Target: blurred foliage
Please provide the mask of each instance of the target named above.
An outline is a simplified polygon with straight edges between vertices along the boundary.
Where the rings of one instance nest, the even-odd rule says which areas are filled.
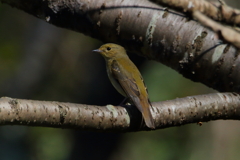
[[[100,56],[90,51],[97,48],[101,45],[101,42],[72,31],[55,27],[23,12],[0,3],[0,71],[1,75],[0,80],[0,96],[7,96],[11,97],[44,100],[49,100],[100,105],[111,104],[118,104],[122,101],[123,97],[117,93],[111,85],[107,77],[104,59]],[[216,121],[218,122],[205,123],[200,127],[195,124],[171,128],[148,132],[143,132],[119,134],[115,133],[98,133],[37,127],[5,126],[0,127],[0,159],[7,160],[49,159],[53,160],[82,159],[86,160],[88,159],[139,160],[144,159],[153,160],[157,159],[172,160],[227,160],[235,160],[240,156],[238,151],[239,145],[239,122],[233,121]],[[195,83],[183,77],[175,71],[165,66],[153,61],[146,61],[141,57],[131,54],[129,54],[134,63],[140,68],[148,88],[151,101],[159,101],[200,94],[215,92],[199,83]],[[237,0],[234,5],[237,5]]]
[[[142,74],[149,91],[150,99],[152,101],[160,101],[178,98],[188,96],[200,94],[206,94],[204,93],[214,92],[214,91],[200,83],[196,83],[191,81],[191,80],[185,78],[174,70],[159,63],[154,61],[149,61],[141,68],[142,70]]]
[[[67,159],[72,148],[73,141],[72,132],[68,130],[61,130],[57,129],[45,128],[38,127],[38,128],[35,127],[28,131],[28,140],[29,146],[31,146],[30,150],[31,152],[31,158],[33,159],[37,159],[41,160],[45,159],[56,160],[63,160]]]

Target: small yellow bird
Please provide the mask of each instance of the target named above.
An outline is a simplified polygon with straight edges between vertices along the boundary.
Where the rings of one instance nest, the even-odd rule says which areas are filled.
[[[108,76],[112,84],[120,94],[121,94],[125,97],[130,98],[135,105],[142,114],[143,117],[145,122],[148,127],[154,129],[155,127],[154,121],[150,110],[151,104],[149,100],[147,90],[144,83],[143,79],[139,71],[132,61],[131,61],[126,53],[125,49],[121,46],[116,44],[109,43],[103,45],[98,49],[92,51],[100,53],[104,58],[106,62],[106,65]]]

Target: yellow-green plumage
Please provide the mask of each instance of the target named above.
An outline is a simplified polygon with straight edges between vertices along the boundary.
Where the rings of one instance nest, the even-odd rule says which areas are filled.
[[[156,127],[155,126],[150,109],[151,105],[149,101],[148,96],[147,90],[144,83],[141,75],[139,71],[132,61],[131,61],[126,53],[125,49],[119,45],[110,43],[108,44],[103,45],[98,49],[93,51],[101,53],[100,54],[103,56],[106,61],[106,65],[108,76],[111,82],[118,92],[124,96],[130,98],[142,114],[145,122],[148,127],[153,129]]]

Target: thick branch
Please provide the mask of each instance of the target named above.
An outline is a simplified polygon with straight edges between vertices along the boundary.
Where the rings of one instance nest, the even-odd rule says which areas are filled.
[[[112,42],[121,44],[129,50],[135,52],[144,56],[161,62],[176,70],[189,79],[203,83],[212,88],[222,91],[240,92],[240,76],[239,72],[240,68],[240,57],[235,48],[229,45],[219,45],[219,41],[214,32],[201,26],[197,22],[189,20],[182,15],[175,12],[169,11],[146,0],[113,0],[115,1],[95,0],[60,0],[56,1],[46,0],[45,1],[39,0],[0,0],[0,1],[14,6],[57,26],[74,30],[91,36],[99,39],[105,42]]]
[[[122,107],[109,105],[105,106],[94,106],[69,103],[52,102],[14,99],[4,97],[0,99],[0,125],[15,125],[38,126],[61,128],[74,128],[83,130],[106,131],[117,131],[115,132],[124,131],[124,132],[131,131],[149,130],[142,123],[141,115],[135,107],[131,106]],[[240,120],[240,95],[232,93],[214,93],[214,94],[194,96],[172,100],[153,103],[153,108],[152,112],[158,129],[163,128],[182,125],[192,123],[204,122],[212,120],[225,119],[231,119]]]

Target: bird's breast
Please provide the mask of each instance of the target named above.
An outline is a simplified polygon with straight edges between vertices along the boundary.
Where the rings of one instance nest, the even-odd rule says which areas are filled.
[[[111,69],[112,65],[112,61],[108,61],[110,62],[107,62],[107,67],[106,65],[107,71],[108,76],[110,80],[110,81],[114,87],[119,93],[125,97],[127,97],[127,96],[119,83],[119,82],[115,77],[112,72],[112,67]],[[119,71],[120,73],[120,70]]]

